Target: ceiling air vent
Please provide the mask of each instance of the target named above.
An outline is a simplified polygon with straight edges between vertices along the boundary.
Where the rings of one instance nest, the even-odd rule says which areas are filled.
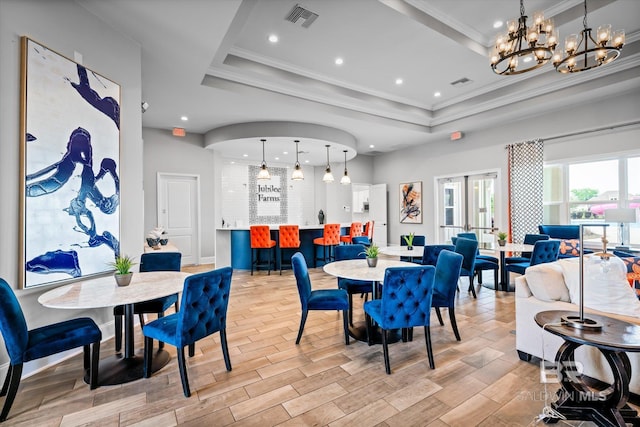
[[[298,4],[292,8],[292,9],[284,19],[288,21],[294,23],[298,23],[299,20],[302,20],[301,27],[307,28],[314,22],[319,15],[304,8]]]
[[[472,80],[469,79],[465,77],[464,77],[450,83],[452,86],[456,87],[460,87],[468,85],[472,83]]]

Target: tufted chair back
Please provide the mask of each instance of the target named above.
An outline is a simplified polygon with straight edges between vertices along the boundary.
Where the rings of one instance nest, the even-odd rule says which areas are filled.
[[[265,225],[254,225],[250,227],[250,234],[251,248],[270,248],[275,245],[275,241],[271,240],[270,231],[269,226]]]
[[[139,272],[165,271],[181,271],[181,252],[154,252],[152,253],[144,253],[141,257]]]
[[[226,318],[232,274],[231,266],[189,276],[185,279],[177,327],[177,340],[179,348],[189,345],[200,339],[226,328]]]
[[[365,225],[364,231],[363,235],[369,238],[370,241],[373,241],[373,234],[374,224],[374,220],[369,220]]]
[[[9,285],[4,279],[0,279],[0,330],[2,334],[8,354],[13,365],[24,363],[23,356],[28,344],[28,331],[26,321],[19,303],[13,291]]]
[[[351,238],[355,237],[362,236],[363,232],[363,227],[361,222],[353,222],[350,227],[350,231],[349,234]]]
[[[558,260],[560,245],[560,240],[540,240],[535,243],[531,258],[530,265],[531,266],[544,263],[552,262]]]
[[[534,245],[537,241],[544,240],[549,240],[549,236],[548,235],[540,234],[525,234],[523,242],[523,244]],[[532,252],[522,252],[522,256],[528,258],[532,256]]]
[[[436,266],[437,262],[439,256],[441,251],[445,250],[454,251],[456,246],[450,245],[442,244],[444,245],[428,245],[424,246],[422,261],[422,265],[429,265]]]
[[[382,293],[381,314],[382,322],[380,326],[384,329],[396,329],[430,325],[430,318],[435,270],[434,266],[420,266],[418,267],[391,267],[386,269]]]
[[[325,224],[323,233],[324,245],[339,245],[340,241],[340,224]]]
[[[307,304],[308,300],[311,295],[311,284],[305,258],[299,251],[292,256],[292,264],[301,303],[303,310],[307,310]]]
[[[279,242],[280,248],[300,248],[299,226],[297,225],[279,225]]]

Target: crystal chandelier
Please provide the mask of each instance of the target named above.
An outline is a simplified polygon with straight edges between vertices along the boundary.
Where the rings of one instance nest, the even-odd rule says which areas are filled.
[[[343,150],[345,159],[344,175],[343,176],[341,179],[340,183],[344,185],[346,185],[351,184],[351,180],[348,174],[347,167],[347,158],[346,158],[348,150]]]
[[[257,177],[258,180],[269,180],[271,179],[270,174],[267,167],[265,159],[265,145],[266,139],[261,139],[263,152],[261,167]]]
[[[507,26],[508,33],[497,35],[495,46],[491,55],[491,67],[496,74],[503,75],[515,75],[534,70],[547,63],[553,56],[553,52],[558,42],[558,34],[554,27],[552,18],[545,20],[542,12],[535,12],[533,16],[533,24],[527,28],[527,18],[524,7],[523,0],[520,0],[520,18],[508,21]]]
[[[553,63],[557,71],[563,73],[573,73],[587,70],[607,64],[615,60],[620,54],[621,49],[625,42],[625,35],[624,30],[618,30],[612,33],[611,29],[611,25],[605,25],[598,27],[595,40],[592,34],[592,29],[588,27],[587,20],[587,1],[584,0],[584,8],[583,29],[580,33],[580,35],[574,34],[569,35],[565,40],[564,53],[564,57],[558,52],[553,57]]]
[[[329,160],[329,149],[330,145],[325,145],[327,153],[327,164],[325,169],[325,173],[323,177],[323,181],[327,183],[330,183],[334,181],[334,179],[333,175],[331,171]]]
[[[300,164],[298,160],[298,155],[299,153],[298,148],[299,140],[294,140],[294,141],[296,145],[296,161],[294,166],[294,170],[292,174],[292,178],[290,179],[298,181],[300,180],[304,180],[304,177],[302,169]]]

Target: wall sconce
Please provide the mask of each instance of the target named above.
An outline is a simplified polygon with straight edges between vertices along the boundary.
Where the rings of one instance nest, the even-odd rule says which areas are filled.
[[[261,167],[257,177],[258,180],[269,180],[271,179],[270,174],[267,167],[265,159],[265,145],[266,139],[261,139],[263,152]]]

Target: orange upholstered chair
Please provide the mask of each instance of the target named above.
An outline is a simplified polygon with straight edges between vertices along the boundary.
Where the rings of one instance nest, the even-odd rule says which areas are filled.
[[[332,248],[340,244],[340,224],[324,224],[323,237],[316,238],[313,240],[314,246],[314,267],[316,266],[316,262],[318,259],[322,259],[326,265],[327,259],[331,260],[332,256]],[[316,246],[323,246],[323,258],[318,258],[315,253]]]
[[[374,221],[375,220],[370,220],[365,224],[364,235],[368,237],[371,242],[373,242]]]
[[[300,249],[299,225],[279,225],[279,237],[280,259],[280,276],[282,273],[282,267],[285,262],[285,258],[283,255],[284,249]],[[291,265],[291,263],[289,262],[286,264]]]
[[[352,222],[351,226],[350,227],[349,235],[341,235],[340,238],[340,242],[343,243],[350,244],[352,243],[352,239],[353,237],[362,236],[363,232],[362,222]]]
[[[250,227],[250,235],[252,255],[251,258],[251,274],[253,276],[254,264],[256,268],[267,266],[268,268],[268,273],[270,276],[271,266],[275,271],[275,259],[274,255],[276,243],[275,241],[271,239],[269,226],[265,225],[255,225]],[[260,249],[267,249],[269,254],[267,262],[260,262]]]

